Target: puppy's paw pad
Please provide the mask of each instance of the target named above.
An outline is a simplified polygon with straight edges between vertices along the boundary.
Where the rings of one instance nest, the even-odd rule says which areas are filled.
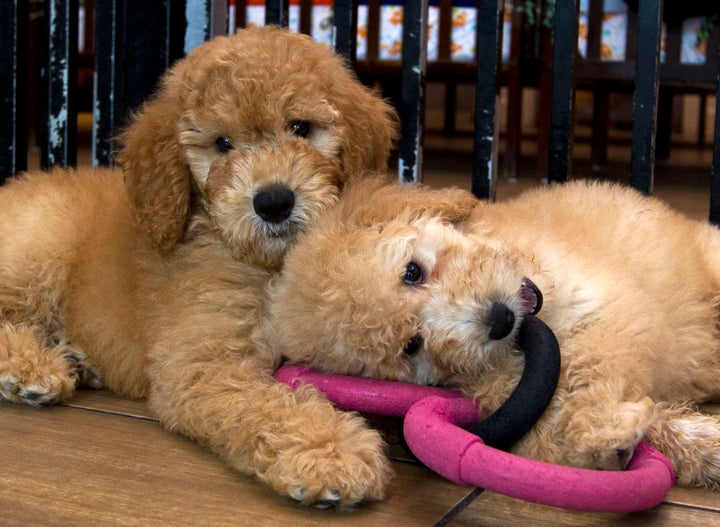
[[[654,403],[648,398],[635,402],[624,402],[600,408],[592,407],[584,408],[574,414],[572,424],[566,431],[569,449],[566,453],[566,460],[570,465],[602,470],[622,470],[626,468],[652,417]]]
[[[348,509],[365,500],[374,500],[383,498],[385,485],[388,478],[389,468],[387,460],[383,460],[373,464],[369,464],[363,461],[350,462],[346,459],[341,466],[328,459],[318,459],[310,465],[312,469],[306,469],[293,475],[286,471],[283,477],[293,479],[296,483],[293,487],[284,489],[275,485],[280,492],[288,494],[294,500],[304,505],[322,509],[333,508]]]
[[[330,489],[326,490],[313,501],[308,501],[306,490],[298,488],[290,491],[290,497],[299,503],[312,506],[319,509],[326,509],[336,507],[342,502],[342,494],[337,490],[332,490]]]
[[[607,448],[600,451],[595,451],[592,455],[592,467],[598,470],[624,470],[627,466],[633,455],[635,447],[637,443],[630,446],[614,448]]]
[[[326,490],[323,494],[326,496],[322,497],[314,502],[313,506],[320,509],[325,509],[334,507],[338,506],[341,502],[342,497],[341,493],[337,490]]]
[[[292,448],[278,451],[274,461],[260,477],[280,492],[307,506],[348,509],[365,500],[376,500],[384,498],[384,490],[392,472],[384,450],[384,443],[378,432],[366,428],[357,417],[347,417],[352,422],[349,431],[330,431],[327,441],[318,441],[318,437],[324,434],[316,428],[302,441],[295,443]]]
[[[618,426],[611,426],[593,429],[591,433],[586,434],[580,446],[581,457],[586,460],[580,464],[599,470],[624,470],[630,461],[637,445],[643,437],[645,427],[635,426],[625,428]]]
[[[64,390],[61,382],[57,379],[52,377],[43,379],[34,384],[26,384],[13,377],[2,377],[0,380],[0,397],[7,401],[35,406],[50,404],[57,402],[64,395]]]

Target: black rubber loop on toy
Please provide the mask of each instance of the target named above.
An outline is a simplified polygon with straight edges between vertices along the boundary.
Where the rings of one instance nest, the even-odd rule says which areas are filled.
[[[506,451],[519,440],[537,421],[549,403],[556,389],[560,372],[560,352],[558,343],[552,331],[544,322],[532,315],[526,315],[519,329],[517,343],[524,353],[525,363],[521,378],[515,389],[504,403],[486,419],[468,430],[479,436],[486,445]]]

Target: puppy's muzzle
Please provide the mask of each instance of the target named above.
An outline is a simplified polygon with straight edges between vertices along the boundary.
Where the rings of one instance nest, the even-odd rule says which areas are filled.
[[[516,321],[516,313],[504,303],[497,301],[490,306],[488,314],[488,320],[489,330],[488,337],[492,340],[500,340],[508,336],[513,331]],[[542,306],[543,299],[542,294],[535,284],[527,278],[524,278],[521,285],[520,292],[523,313],[534,315],[538,313]]]
[[[258,216],[268,223],[280,223],[286,220],[291,216],[295,203],[295,195],[293,191],[287,187],[282,185],[273,185],[260,189],[253,198],[253,207]]]

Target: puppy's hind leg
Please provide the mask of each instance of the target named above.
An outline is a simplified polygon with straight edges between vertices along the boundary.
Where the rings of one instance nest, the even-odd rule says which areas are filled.
[[[6,322],[0,322],[0,399],[34,406],[55,403],[68,398],[74,391],[78,378],[77,368],[67,354],[67,345],[52,345],[41,328],[29,325],[16,325]]]
[[[720,415],[703,414],[692,408],[685,406],[673,406],[662,404],[657,406],[653,420],[646,430],[645,439],[664,454],[671,462],[675,470],[678,485],[706,487],[720,490]]]

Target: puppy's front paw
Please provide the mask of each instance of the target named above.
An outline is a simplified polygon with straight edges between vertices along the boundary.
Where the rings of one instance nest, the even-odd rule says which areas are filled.
[[[303,504],[320,508],[336,507],[343,509],[349,508],[365,500],[378,500],[384,498],[384,489],[392,473],[389,462],[385,454],[385,444],[378,432],[366,427],[363,419],[355,415],[338,413],[334,415],[335,426],[300,430],[290,441],[288,447],[276,452],[274,462],[259,476],[276,490]]]
[[[624,470],[632,457],[635,449],[640,439],[634,437],[624,441],[619,440],[608,445],[601,445],[592,450],[592,456],[591,467],[597,470]]]
[[[74,382],[75,381],[63,375],[52,375],[27,379],[21,379],[12,375],[4,374],[0,374],[0,398],[11,402],[27,404],[37,406],[54,403],[64,399],[73,392]]]
[[[61,345],[61,351],[73,371],[79,386],[96,389],[100,389],[104,388],[104,382],[99,370],[89,359],[86,354],[76,347],[68,342],[66,342]]]
[[[585,421],[578,414],[573,424],[574,430],[568,434],[568,438],[576,438],[572,441],[573,446],[566,456],[571,465],[603,470],[624,470],[631,459],[637,445],[643,437],[645,429],[649,422],[654,404],[648,397],[638,402],[624,402],[603,410],[601,421],[601,411],[596,408],[588,409]]]
[[[32,328],[21,327],[17,328],[5,325],[0,332],[0,398],[11,402],[29,404],[35,406],[54,403],[67,398],[75,391],[76,379],[67,362],[57,348],[46,348]]]

